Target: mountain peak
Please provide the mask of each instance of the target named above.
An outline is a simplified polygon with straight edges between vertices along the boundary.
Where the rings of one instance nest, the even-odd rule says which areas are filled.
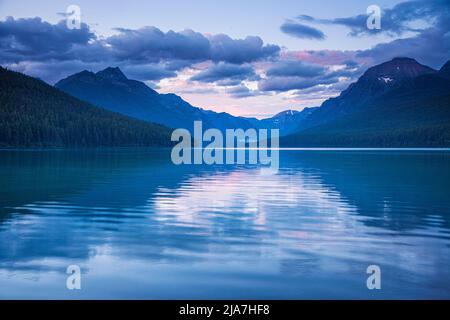
[[[389,61],[384,63],[380,64],[368,69],[365,74],[367,77],[381,81],[387,84],[395,80],[411,79],[423,74],[434,73],[437,71],[427,66],[421,64],[414,59],[406,57],[396,57]]]
[[[127,80],[127,78],[120,69],[119,67],[109,67],[105,69],[96,73],[96,75],[102,77],[102,78],[120,80]]]
[[[86,70],[84,70],[80,72],[79,71],[78,75],[92,75],[93,73],[93,72]]]
[[[64,85],[73,81],[85,81],[90,82],[91,80],[95,78],[95,74],[92,72],[87,70],[83,70],[83,71],[73,74],[63,79],[62,79],[55,84],[55,87],[59,88],[60,86],[64,86]]]
[[[291,116],[297,113],[299,113],[299,111],[288,109],[290,110],[285,110],[276,114],[276,115],[272,117],[274,118],[279,117],[281,117]]]
[[[328,119],[357,111],[366,106],[372,105],[374,100],[391,90],[404,86],[408,86],[419,76],[438,73],[437,71],[427,66],[421,64],[414,59],[405,57],[396,57],[389,61],[377,65],[370,68],[355,82],[349,85],[338,97],[326,100],[322,105],[321,111],[317,113],[322,115],[322,119],[316,118],[316,123],[324,122]]]
[[[91,77],[96,75],[92,72],[87,70],[84,70],[77,73],[71,75],[66,78],[78,78]]]
[[[418,63],[414,58],[404,57],[395,57],[389,62],[395,62],[406,63],[410,62],[408,63]]]

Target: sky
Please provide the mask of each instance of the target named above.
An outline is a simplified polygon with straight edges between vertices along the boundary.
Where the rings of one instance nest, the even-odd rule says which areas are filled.
[[[63,78],[86,69],[96,72],[110,66],[118,66],[130,78],[140,80],[161,93],[176,93],[195,106],[235,115],[265,118],[287,109],[301,110],[306,107],[318,106],[326,99],[337,95],[371,66],[399,56],[407,56],[436,69],[450,59],[450,0],[414,0],[410,1],[374,0],[315,0],[241,1],[182,0],[124,1],[44,0],[38,1],[0,0],[0,65],[37,77],[52,84]],[[77,5],[81,10],[80,29],[69,29],[66,22],[68,5]],[[372,4],[381,8],[381,29],[367,28],[367,9]]]

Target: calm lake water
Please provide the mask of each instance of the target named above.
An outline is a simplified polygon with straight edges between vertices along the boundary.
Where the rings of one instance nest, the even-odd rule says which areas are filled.
[[[263,299],[422,298],[450,298],[450,151],[422,150],[290,150],[280,152],[280,168],[278,173],[270,173],[256,166],[174,166],[170,160],[170,150],[141,150],[0,151],[0,298],[53,298],[222,299],[259,298]],[[82,269],[81,290],[68,290],[66,268],[74,263]],[[366,267],[375,264],[381,268],[381,290],[368,290]]]

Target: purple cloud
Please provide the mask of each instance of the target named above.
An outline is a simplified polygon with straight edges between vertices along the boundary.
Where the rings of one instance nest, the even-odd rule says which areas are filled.
[[[210,58],[214,61],[221,61],[238,64],[247,63],[269,58],[277,57],[280,50],[280,47],[276,45],[264,45],[264,44],[261,38],[253,36],[249,36],[244,39],[233,39],[228,36],[223,34],[208,36],[210,43]]]
[[[258,80],[259,78],[251,65],[242,65],[232,64],[220,62],[203,71],[202,71],[190,78],[190,80],[195,81],[211,83],[214,82],[220,82],[217,84],[226,85],[235,85],[240,83],[244,80]]]
[[[19,62],[25,60],[32,60],[41,61],[53,59],[60,60],[77,59],[80,47],[91,47],[90,42],[97,40],[95,35],[86,24],[81,24],[80,29],[68,29],[64,20],[56,24],[52,24],[42,21],[40,17],[15,19],[12,17],[7,17],[4,21],[0,21],[0,61],[5,62]]]
[[[313,77],[318,76],[324,74],[326,69],[322,66],[313,64],[305,63],[299,60],[282,60],[274,63],[266,72],[267,76],[290,76],[309,77]]]
[[[302,24],[292,20],[288,20],[280,27],[281,31],[297,38],[305,39],[309,39],[324,40],[326,37],[324,33],[320,30],[316,28]]]
[[[258,89],[262,91],[273,91],[280,92],[294,90],[305,89],[320,85],[330,84],[338,82],[338,80],[336,77],[330,78],[322,78],[318,77],[314,78],[292,77],[274,77],[261,80],[258,84]]]
[[[224,69],[223,64],[245,64],[261,60],[271,60],[278,56],[281,47],[266,44],[258,37],[247,37],[243,39],[235,39],[223,34],[206,36],[192,30],[187,30],[180,32],[170,31],[164,32],[155,27],[145,27],[135,30],[118,28],[118,34],[102,39],[97,37],[86,24],[81,24],[81,29],[67,29],[65,19],[56,24],[52,24],[44,21],[40,18],[28,18],[16,19],[9,17],[0,22],[0,62],[10,67],[15,65],[29,63],[28,69],[34,67],[37,71],[38,62],[52,62],[55,68],[68,66],[63,61],[71,61],[75,65],[82,63],[92,66],[101,65],[119,65],[130,70],[130,74],[142,80],[157,80],[176,76],[176,72],[199,62],[212,61]],[[249,72],[249,66],[244,66],[240,72]],[[242,79],[255,75],[250,73]],[[214,73],[221,70],[214,69]],[[46,81],[50,78],[46,74]],[[237,75],[231,75],[236,79]]]
[[[261,90],[252,90],[247,87],[248,86],[243,85],[239,85],[228,89],[227,92],[231,97],[239,99],[258,96],[263,95],[267,95],[268,93],[260,91]]]

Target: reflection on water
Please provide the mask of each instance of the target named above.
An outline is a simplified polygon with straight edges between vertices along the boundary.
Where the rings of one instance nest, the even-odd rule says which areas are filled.
[[[99,151],[0,151],[0,298],[280,298],[450,298],[450,151],[322,151],[283,151],[280,155],[280,171],[270,174],[256,166],[174,166],[170,161],[169,150],[129,150]],[[66,266],[77,263],[82,269],[82,291],[66,290]],[[369,291],[366,286],[366,267],[372,264],[380,265],[382,272],[382,291]]]

